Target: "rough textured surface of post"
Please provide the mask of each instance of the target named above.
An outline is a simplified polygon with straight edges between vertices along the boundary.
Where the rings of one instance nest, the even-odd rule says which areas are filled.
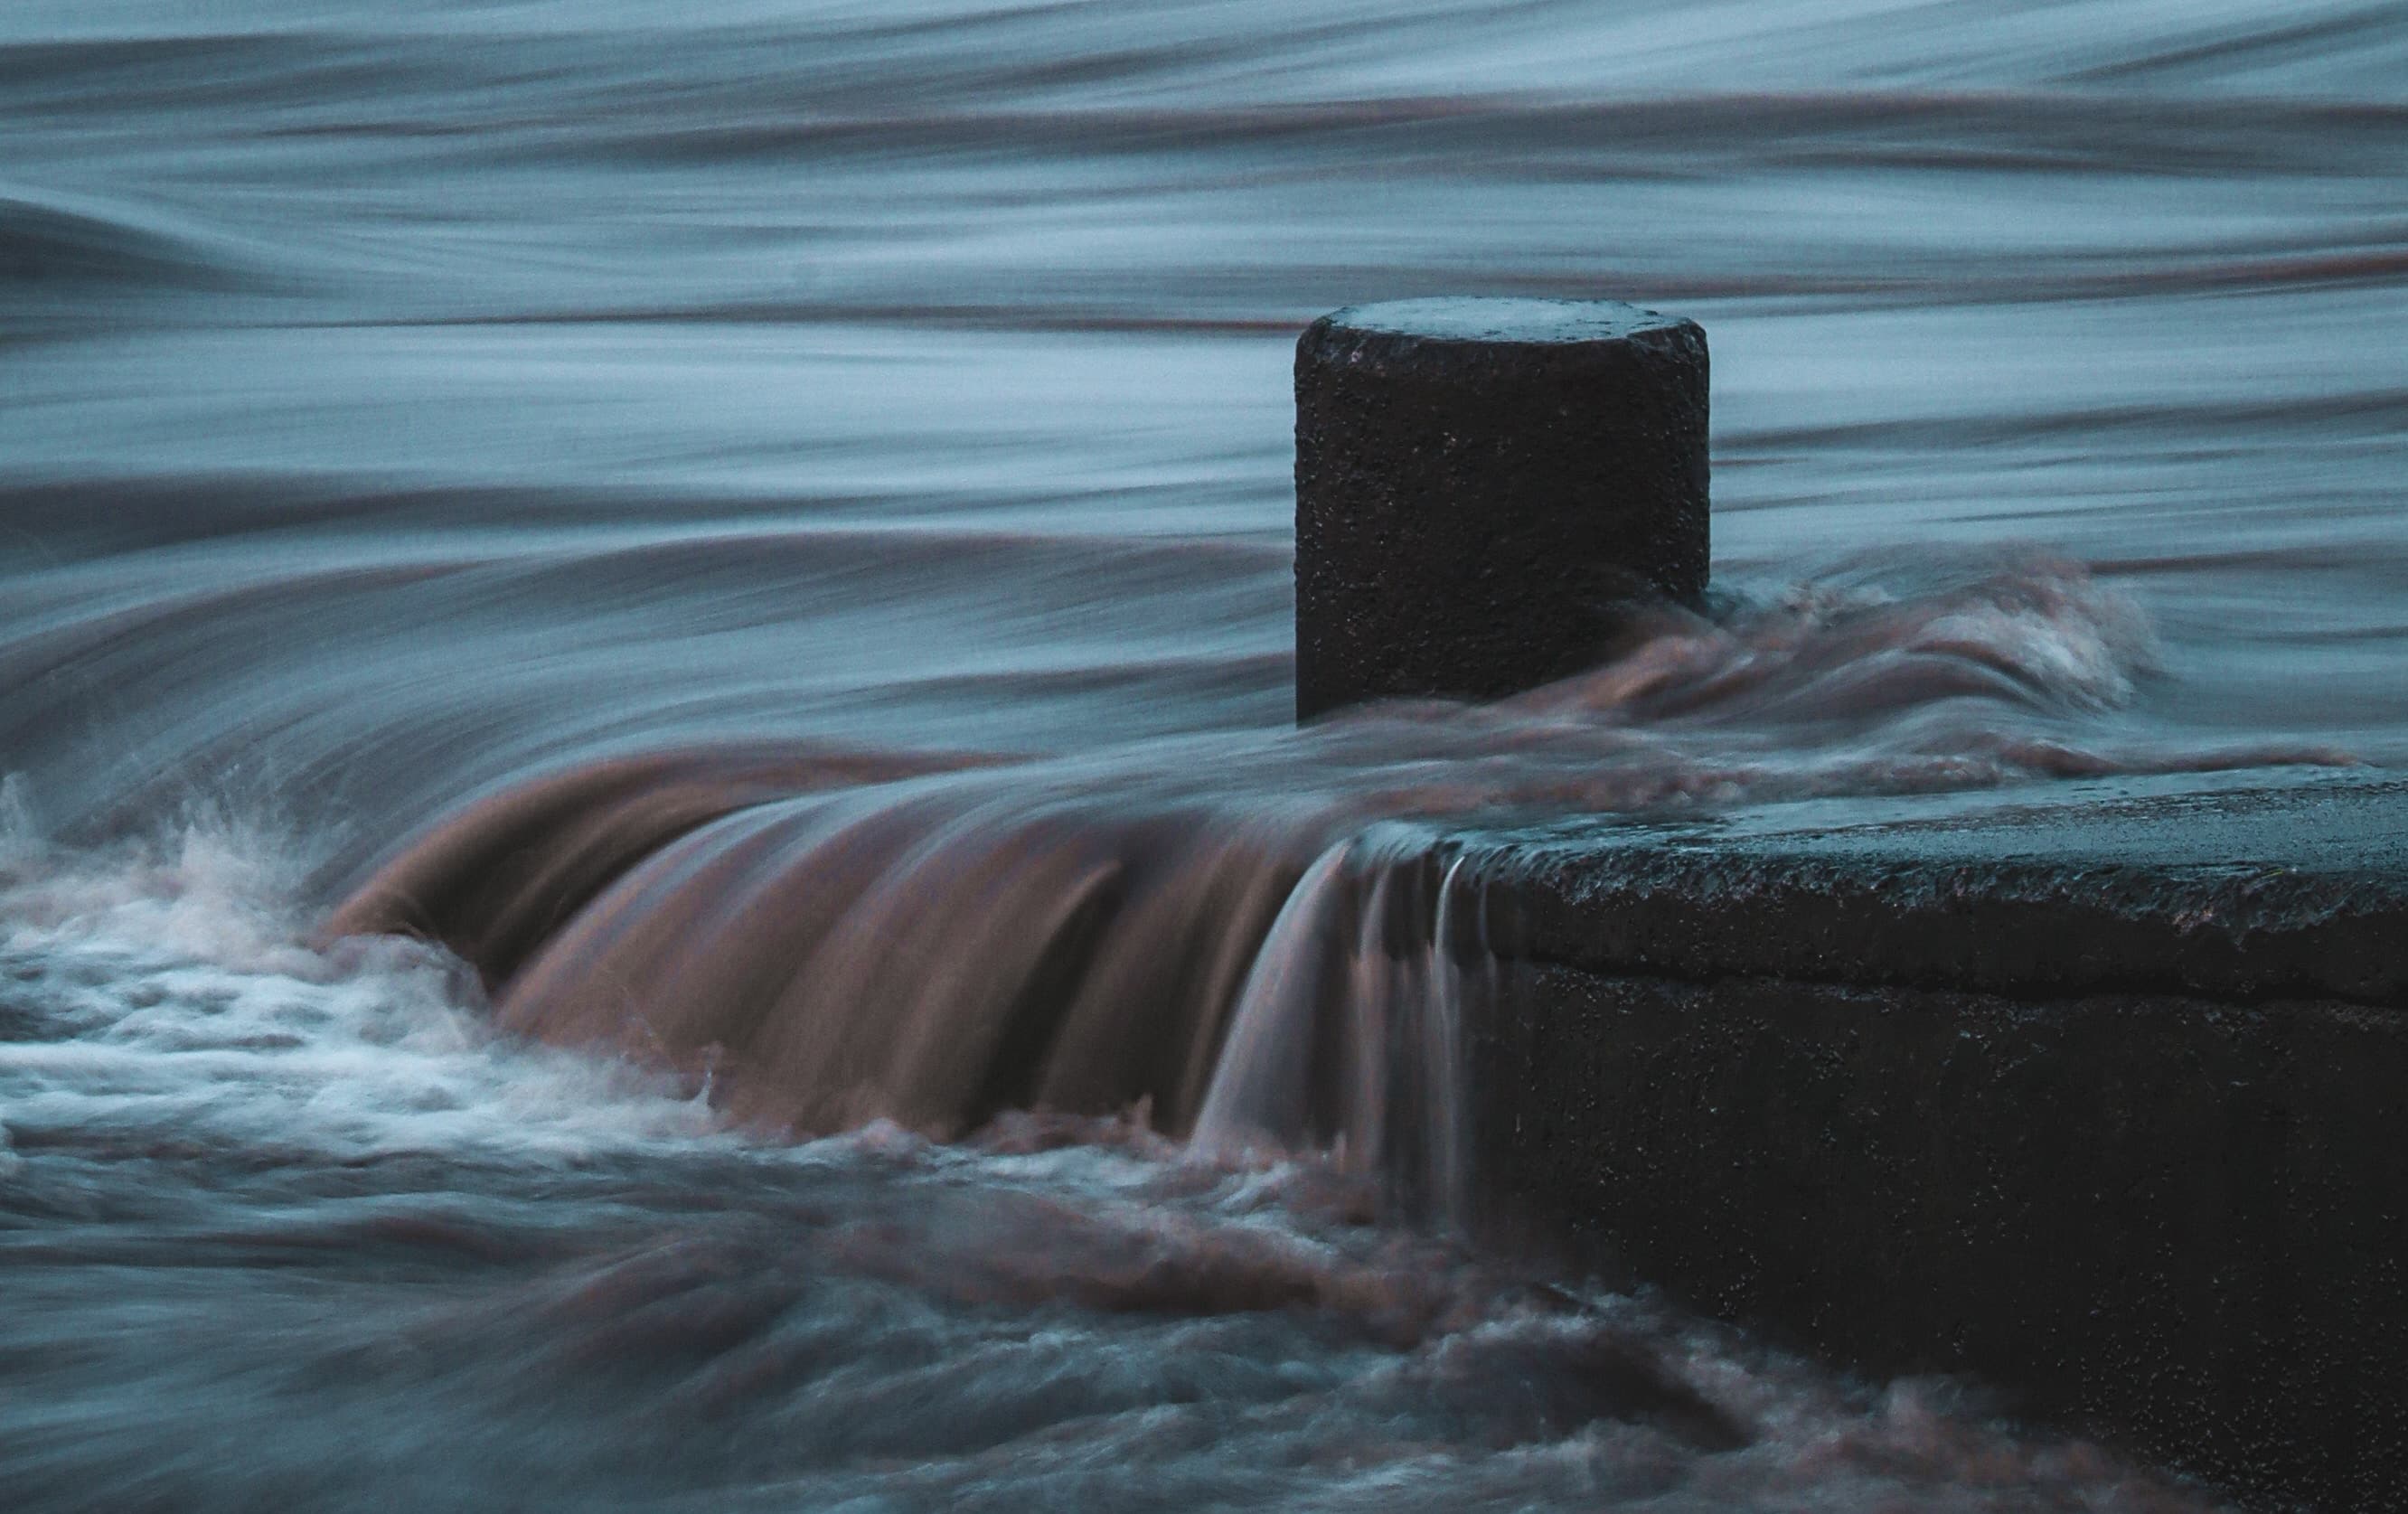
[[[1708,579],[1708,350],[1696,323],[1612,302],[1467,299],[1406,301],[1345,308],[1312,323],[1297,352],[1297,684],[1300,721],[1350,703],[1401,695],[1492,699],[1578,671],[1608,650],[1635,599],[1697,600]]]

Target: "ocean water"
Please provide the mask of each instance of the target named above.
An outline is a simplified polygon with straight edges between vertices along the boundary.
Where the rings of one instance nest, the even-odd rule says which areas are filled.
[[[0,1502],[31,1509],[1095,1507],[2187,1509],[2207,1495],[1996,1415],[1979,1384],[1847,1382],[1671,1308],[1463,1238],[1452,1028],[1498,976],[1480,951],[1479,881],[1414,864],[1431,826],[1486,814],[1694,810],[1803,797],[2297,779],[2408,759],[2408,7],[2358,0],[1864,0],[975,4],[12,0],[0,37]],[[1292,730],[1289,354],[1303,322],[1338,304],[1441,293],[1625,298],[1698,319],[1714,350],[1714,597],[1564,683],[1482,709],[1429,702]]]

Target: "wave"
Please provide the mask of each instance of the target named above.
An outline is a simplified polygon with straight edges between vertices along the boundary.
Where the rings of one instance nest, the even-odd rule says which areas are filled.
[[[2125,707],[2163,664],[2157,635],[2137,600],[2097,580],[2082,564],[2038,553],[1985,563],[1891,553],[1769,591],[1724,590],[1720,613],[1707,617],[1667,608],[1634,633],[1635,650],[1598,669],[1506,702],[1512,711],[1633,721],[1860,724],[1962,696],[2023,707],[2037,714],[2064,716]]]
[[[453,36],[469,43],[421,61],[433,80],[510,79],[530,92],[601,90],[624,99],[647,79],[689,75],[720,92],[693,104],[719,116],[807,65],[776,44],[808,40],[837,100],[1061,100],[1137,94],[1173,99],[1226,93],[1237,80],[1273,97],[1359,99],[1446,79],[1478,93],[1662,92],[1668,80],[1685,88],[1887,86],[2104,86],[2257,97],[2361,93],[2398,100],[2408,22],[2385,0],[2300,0],[2287,7],[2033,0],[1971,8],[1897,0],[1777,0],[1739,7],[1645,0],[1603,13],[1578,7],[1349,0],[1305,14],[1262,0],[1209,7],[1158,0],[1098,15],[1086,7],[951,0],[938,4],[791,7],[725,0],[670,20],[645,7],[509,5],[452,0],[421,7],[402,23],[378,5],[253,0],[215,8],[205,28],[145,4],[116,4],[114,24],[52,0],[14,7],[0,27],[0,81],[11,58],[30,79],[107,83],[146,104],[142,87],[179,74],[232,96],[267,81],[308,79],[330,92],[412,44]],[[506,59],[548,54],[557,72],[518,76]],[[1286,67],[1267,80],[1250,77],[1274,60]]]
[[[250,825],[205,816],[158,839],[92,853],[54,849],[32,834],[21,802],[0,850],[0,956],[9,1035],[0,1040],[0,1101],[17,1157],[66,1143],[89,1157],[155,1160],[172,1153],[257,1162],[366,1161],[426,1151],[524,1162],[566,1162],[710,1132],[718,1121],[702,1104],[667,1098],[662,1078],[578,1056],[525,1048],[494,1031],[457,959],[401,940],[357,941],[332,954],[312,950],[295,928],[298,868],[291,847]]]
[[[1421,1198],[1461,1190],[1451,1073],[1456,1030],[1486,949],[1450,919],[1480,919],[1483,880],[1446,867],[1446,827],[1507,813],[1622,813],[1805,797],[1971,788],[2025,778],[2347,761],[2341,753],[2272,742],[2221,749],[2075,742],[2072,732],[2128,705],[2157,670],[2155,639],[2138,605],[2066,561],[2037,558],[1975,569],[1962,563],[1830,577],[1765,596],[1733,595],[1713,619],[1668,608],[1635,647],[1594,671],[1493,706],[1392,703],[1278,736],[1192,739],[1063,758],[885,761],[703,750],[591,765],[505,790],[406,846],[329,917],[328,936],[398,932],[443,943],[480,969],[504,1028],[561,1045],[607,1047],[705,1083],[734,1116],[761,1128],[826,1134],[881,1119],[951,1138],[1019,1108],[1103,1117],[1140,1108],[1165,1133],[1289,1151],[1332,1150]]]
[[[301,859],[270,830],[205,815],[142,844],[97,853],[56,848],[21,817],[0,837],[0,1259],[14,1303],[0,1329],[14,1384],[0,1427],[17,1507],[343,1508],[369,1503],[627,1509],[828,1507],[872,1497],[907,1507],[1248,1504],[1334,1508],[1461,1508],[1467,1502],[1742,1510],[1877,1506],[2167,1514],[2206,1502],[2088,1447],[2005,1430],[1979,1397],[1944,1381],[1850,1384],[1655,1301],[1554,1283],[1434,1235],[1365,1223],[1383,1207],[1369,1180],[1316,1158],[1182,1149],[1138,1121],[1008,1114],[950,1147],[881,1121],[794,1147],[748,1141],[695,1090],[641,1062],[552,1050],[495,1032],[460,964],[421,945],[305,940]],[[176,1350],[159,1350],[160,1319],[179,1320]]]
[[[142,222],[133,215],[60,201],[0,193],[0,300],[23,299],[37,293],[58,295],[90,290],[140,288],[167,290],[218,287],[236,282],[238,271],[194,241]]]

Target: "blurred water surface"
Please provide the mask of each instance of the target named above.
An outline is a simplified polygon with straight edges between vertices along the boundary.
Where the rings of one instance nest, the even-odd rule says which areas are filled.
[[[1326,1196],[1354,1179],[1312,1164],[1199,1165],[1125,1122],[1015,1127],[951,1148],[882,1126],[791,1149],[738,1135],[692,1079],[494,1036],[473,974],[420,949],[312,944],[328,907],[465,805],[647,752],[786,744],[926,774],[972,764],[979,816],[1018,764],[1048,809],[1255,845],[1283,884],[1363,823],[1500,807],[1615,808],[2408,759],[2408,6],[2362,0],[1860,0],[964,4],[12,0],[0,22],[0,1263],[11,1278],[0,1469],[27,1507],[908,1507],[1064,1502],[1392,1507],[1560,1500],[1660,1507],[2172,1507],[2091,1453],[2006,1438],[1910,1391],[1854,1390],[1629,1301],[1552,1293]],[[1701,320],[1714,349],[1716,607],[1590,676],[1502,710],[1416,708],[1290,736],[1289,350],[1297,328],[1340,303],[1440,293],[1629,297]]]

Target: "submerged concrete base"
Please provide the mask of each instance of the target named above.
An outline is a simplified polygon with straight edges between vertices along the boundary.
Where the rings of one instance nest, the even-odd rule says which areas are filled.
[[[1481,860],[1516,988],[1469,1029],[1477,1152],[1496,1214],[1539,1221],[1607,1269],[1868,1373],[1969,1372],[2002,1391],[2009,1408],[2200,1475],[2258,1507],[2358,1511],[2404,1507],[2408,1449],[2408,785],[2366,783],[1850,825],[1749,824],[1461,838]]]

